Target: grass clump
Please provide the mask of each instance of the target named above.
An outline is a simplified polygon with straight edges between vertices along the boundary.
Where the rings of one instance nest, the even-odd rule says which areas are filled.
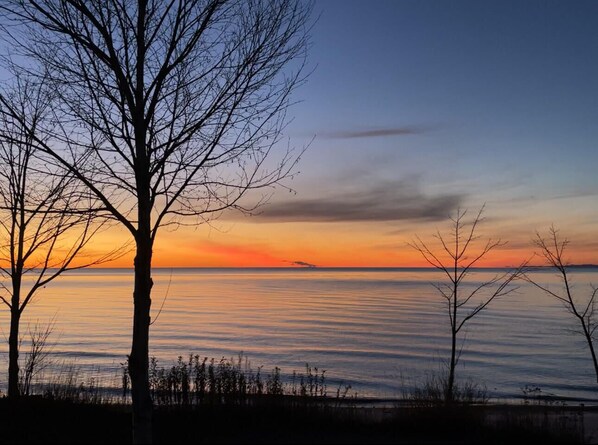
[[[486,386],[478,384],[470,380],[462,382],[455,382],[452,389],[450,399],[447,398],[448,390],[448,380],[445,374],[433,374],[427,374],[423,382],[415,385],[410,389],[403,391],[403,400],[408,406],[426,408],[432,407],[462,405],[480,405],[487,404],[489,400],[489,395]]]

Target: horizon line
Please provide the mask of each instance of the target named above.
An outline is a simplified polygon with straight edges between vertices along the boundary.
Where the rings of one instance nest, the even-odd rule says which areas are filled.
[[[293,270],[302,269],[308,270],[327,269],[437,269],[436,267],[430,266],[316,266],[312,267],[304,266],[153,266],[152,269],[289,269]],[[134,266],[116,266],[112,267],[106,266],[93,266],[95,267],[81,268],[75,270],[96,269],[111,269],[134,270]],[[472,267],[473,270],[492,269],[515,268],[520,266],[512,265],[505,265],[501,266],[494,266]],[[582,263],[580,264],[569,264],[564,267],[585,268],[598,268],[598,264],[590,263]],[[528,265],[529,268],[551,268],[554,266],[546,265]]]

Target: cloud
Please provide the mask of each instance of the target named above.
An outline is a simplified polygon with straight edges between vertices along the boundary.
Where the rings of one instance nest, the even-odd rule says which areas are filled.
[[[461,194],[442,194],[435,196],[429,196],[423,193],[416,183],[404,181],[394,181],[370,186],[365,186],[353,192],[344,192],[339,194],[314,198],[294,199],[284,202],[272,203],[264,207],[262,212],[254,217],[274,222],[337,222],[370,221],[424,220],[429,221],[443,220],[463,202],[465,196]]]
[[[589,197],[593,197],[598,195],[598,190],[591,188],[576,188],[570,191],[558,194],[548,196],[544,199],[550,200],[569,199]]]
[[[314,264],[303,261],[286,261],[293,265],[303,267],[311,268],[315,268],[318,267]]]
[[[373,129],[357,131],[340,131],[320,134],[325,138],[334,139],[368,138],[377,137],[397,136],[401,136],[421,134],[426,132],[430,129],[419,126],[404,126],[402,127],[394,127],[377,129]]]

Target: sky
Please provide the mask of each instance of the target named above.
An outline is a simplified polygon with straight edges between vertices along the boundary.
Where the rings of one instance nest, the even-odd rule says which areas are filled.
[[[298,261],[323,266],[422,266],[426,264],[408,244],[417,235],[433,244],[430,234],[449,229],[447,218],[459,208],[475,213],[485,202],[485,220],[478,230],[482,238],[500,238],[508,244],[488,256],[485,266],[517,264],[533,254],[532,236],[554,224],[569,241],[569,260],[578,263],[598,263],[598,44],[598,2],[532,1],[344,1],[320,0],[314,6],[319,17],[313,29],[309,61],[314,70],[305,85],[297,91],[286,136],[295,148],[310,144],[299,165],[300,174],[288,184],[294,192],[280,188],[256,216],[228,213],[210,224],[161,234],[154,252],[155,266],[288,266]]]
[[[533,256],[532,236],[553,224],[570,240],[569,257],[574,263],[598,263],[598,70],[598,1],[574,1],[355,1],[317,0],[308,62],[313,71],[306,84],[296,91],[284,142],[299,149],[308,146],[298,167],[300,174],[278,190],[256,216],[228,212],[210,224],[160,232],[154,251],[155,267],[200,267],[289,266],[299,262],[323,266],[426,266],[424,260],[408,244],[416,235],[433,244],[432,234],[449,229],[448,217],[461,207],[473,214],[485,203],[485,221],[478,229],[482,239],[499,238],[508,243],[488,256],[485,266],[515,265]],[[116,229],[98,240],[98,247],[126,239],[126,234]],[[132,257],[127,255],[111,266],[132,267]]]

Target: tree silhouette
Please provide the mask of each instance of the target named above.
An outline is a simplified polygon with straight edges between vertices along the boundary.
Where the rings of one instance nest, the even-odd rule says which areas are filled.
[[[538,231],[533,242],[550,267],[555,269],[561,280],[563,287],[562,292],[556,292],[539,283],[527,274],[523,275],[527,281],[562,303],[565,308],[575,319],[580,329],[578,332],[586,341],[592,360],[598,383],[598,362],[593,342],[598,323],[596,321],[596,297],[598,293],[598,288],[593,286],[589,296],[586,301],[581,302],[573,296],[571,278],[567,271],[568,264],[564,257],[566,248],[570,242],[566,239],[561,239],[556,228],[551,226],[547,237],[543,237]]]
[[[72,175],[64,170],[51,169],[35,148],[32,137],[48,112],[48,102],[37,86],[17,78],[15,91],[6,97],[11,103],[16,116],[0,115],[0,276],[0,301],[10,309],[8,393],[9,398],[19,397],[19,331],[22,314],[41,289],[67,271],[96,265],[117,258],[123,250],[118,249],[103,255],[88,256],[83,250],[104,224],[95,222],[96,214],[92,211],[81,212],[78,208],[86,198]],[[87,197],[87,208],[93,209],[93,200]]]
[[[268,160],[284,129],[291,92],[305,80],[305,59],[311,3],[298,0],[139,0],[135,1],[101,0],[87,3],[79,0],[3,0],[0,5],[5,15],[5,31],[29,72],[47,79],[57,100],[55,119],[61,131],[50,133],[52,143],[37,138],[35,144],[67,169],[101,201],[105,211],[125,227],[135,241],[134,320],[131,352],[129,362],[133,407],[133,441],[144,443],[151,442],[152,403],[148,384],[148,353],[152,280],[151,275],[152,249],[160,227],[184,224],[187,216],[196,224],[230,207],[250,212],[239,200],[250,190],[270,186],[291,175],[297,158],[288,152],[276,162]],[[12,114],[9,103],[0,98],[6,113]]]
[[[429,265],[441,271],[448,281],[433,285],[445,300],[450,324],[451,342],[451,351],[448,363],[448,376],[445,383],[445,401],[450,404],[454,399],[455,372],[460,354],[457,350],[458,337],[461,331],[471,319],[487,308],[489,304],[497,298],[505,296],[517,289],[512,283],[522,272],[523,265],[514,270],[495,275],[490,279],[466,288],[467,280],[473,268],[493,250],[505,244],[499,240],[488,239],[476,247],[479,236],[475,233],[483,219],[484,206],[482,206],[476,216],[470,221],[466,220],[467,210],[457,210],[455,217],[450,217],[452,228],[444,235],[438,230],[434,236],[440,245],[435,249],[417,236],[410,246],[419,252]]]

